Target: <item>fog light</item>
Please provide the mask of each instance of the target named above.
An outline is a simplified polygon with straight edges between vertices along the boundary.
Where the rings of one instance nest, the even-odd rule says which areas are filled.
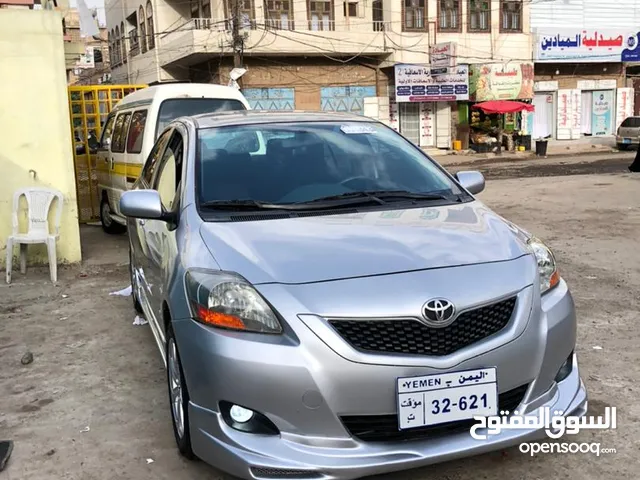
[[[253,411],[237,405],[233,405],[230,409],[229,413],[232,419],[236,422],[241,423],[245,423],[251,420],[254,415]]]
[[[558,372],[555,379],[556,383],[558,383],[564,380],[568,377],[571,372],[573,368],[573,359],[574,353],[572,352],[569,356],[565,362],[561,367]]]

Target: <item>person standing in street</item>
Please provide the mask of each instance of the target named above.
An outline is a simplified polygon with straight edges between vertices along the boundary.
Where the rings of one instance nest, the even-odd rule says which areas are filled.
[[[639,146],[636,152],[636,154],[634,160],[630,166],[628,168],[630,172],[640,172],[640,146]]]

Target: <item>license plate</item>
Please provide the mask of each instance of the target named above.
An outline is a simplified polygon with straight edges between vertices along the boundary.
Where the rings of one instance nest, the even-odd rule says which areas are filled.
[[[397,378],[397,397],[399,429],[402,430],[464,420],[469,420],[476,416],[493,416],[498,414],[498,396],[496,367],[455,372],[425,376]]]
[[[629,138],[624,138],[623,141],[624,144],[629,144],[631,143],[631,139]]]

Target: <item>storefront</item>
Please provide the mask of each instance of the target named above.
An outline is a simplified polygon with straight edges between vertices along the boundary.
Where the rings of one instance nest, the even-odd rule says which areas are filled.
[[[533,99],[533,88],[534,68],[532,63],[508,62],[510,63],[498,63],[471,65],[469,72],[470,105],[493,100],[507,100],[531,103]],[[532,114],[525,112],[500,115],[496,114],[486,114],[472,107],[469,120],[470,131],[469,136],[469,147],[474,150],[480,152],[492,151],[497,148],[499,130],[502,129],[504,143],[503,147],[510,149],[521,146],[529,150],[532,124]]]
[[[538,31],[535,37],[534,56],[536,64],[533,133],[534,138],[547,138],[566,140],[593,137],[612,136],[625,118],[633,114],[633,88],[627,88],[623,62],[636,57],[635,51],[640,45],[636,33],[613,29],[599,29],[593,32],[582,29],[568,30],[552,30]]]
[[[393,92],[390,96],[390,123],[392,127],[401,133],[417,145],[423,148],[436,148],[447,149],[452,147],[452,107],[457,108],[457,101],[465,101],[469,99],[468,65],[461,65],[451,68],[440,74],[432,74],[430,67],[421,65],[396,65],[394,71],[394,85]]]

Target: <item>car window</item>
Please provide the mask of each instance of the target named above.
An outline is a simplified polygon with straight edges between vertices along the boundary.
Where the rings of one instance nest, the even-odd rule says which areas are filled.
[[[127,134],[131,116],[131,112],[126,112],[118,115],[115,125],[112,141],[111,151],[114,153],[124,153],[125,149],[125,141]]]
[[[297,124],[277,123],[206,128],[198,130],[197,168],[197,189],[200,202],[246,200],[276,203],[308,202],[319,198],[356,192],[376,190],[401,190],[413,193],[436,193],[448,196],[460,195],[464,192],[425,154],[393,130],[377,122],[307,122]],[[256,147],[252,139],[257,136],[267,140],[264,154],[252,155]]]
[[[176,131],[171,137],[165,150],[160,163],[160,168],[154,180],[154,184],[153,188],[158,191],[163,205],[167,211],[172,209],[178,186],[180,182],[180,176],[182,167],[183,149],[184,145],[182,135]]]
[[[171,122],[181,116],[188,116],[206,113],[212,113],[224,111],[230,111],[247,110],[242,102],[234,99],[198,98],[181,98],[179,99],[168,99],[162,102],[159,109],[157,126],[156,127],[156,135],[164,129]]]
[[[141,153],[147,114],[147,110],[141,110],[133,113],[127,141],[127,153]]]
[[[108,149],[107,143],[111,141],[114,126],[116,119],[116,114],[109,116],[104,126],[99,146],[99,148],[104,149]]]
[[[630,128],[636,128],[640,127],[640,117],[629,117],[625,119],[621,125],[621,127]]]
[[[154,145],[146,162],[141,175],[146,184],[150,186],[152,185],[152,180],[155,172],[160,162],[161,156],[170,137],[173,130],[171,129],[163,133]]]

